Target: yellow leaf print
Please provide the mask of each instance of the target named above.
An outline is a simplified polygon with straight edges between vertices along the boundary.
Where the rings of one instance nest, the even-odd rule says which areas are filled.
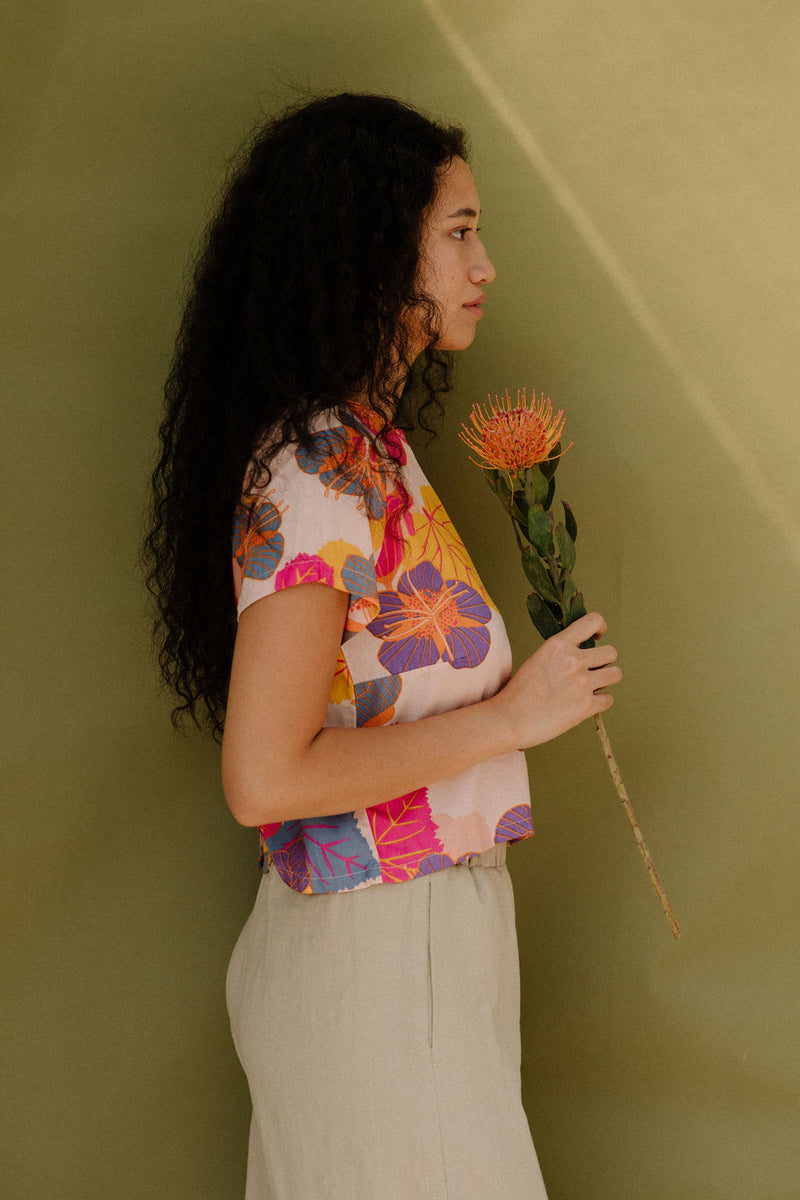
[[[408,550],[404,562],[417,563],[426,559],[434,564],[444,580],[457,580],[467,583],[476,590],[491,608],[497,610],[482,583],[471,559],[463,543],[434,490],[429,485],[423,485],[420,490],[422,498],[422,510],[412,513],[414,531],[407,539]]]
[[[353,703],[355,694],[353,681],[346,661],[343,652],[340,647],[329,699],[329,704]]]
[[[329,541],[318,551],[319,556],[333,568],[337,586],[342,586],[342,573],[349,556],[353,555],[361,557],[362,553],[359,547],[343,540]]]
[[[319,557],[333,569],[336,586],[350,593],[350,603],[346,624],[350,636],[364,628],[379,610],[375,570],[371,560],[365,557],[357,546],[342,540],[327,542],[319,551]]]

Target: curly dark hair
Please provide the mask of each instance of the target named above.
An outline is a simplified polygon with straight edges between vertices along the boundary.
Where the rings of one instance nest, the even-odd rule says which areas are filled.
[[[342,94],[299,103],[258,131],[232,175],[198,256],[165,390],[166,408],[160,431],[161,454],[152,476],[152,509],[143,551],[147,585],[155,601],[154,637],[162,676],[180,700],[172,712],[173,725],[188,714],[198,726],[208,724],[218,740],[223,728],[236,623],[231,568],[232,524],[249,462],[269,479],[269,459],[290,440],[308,446],[313,418],[357,396],[377,413],[384,424],[374,437],[375,450],[391,458],[380,438],[391,423],[409,429],[415,420],[431,433],[423,412],[450,388],[451,356],[433,349],[438,338],[436,305],[418,286],[421,231],[425,214],[435,197],[438,175],[456,157],[467,157],[465,132],[432,121],[410,106],[386,95]],[[413,307],[421,316],[428,346],[415,367],[412,387],[410,338],[402,317]]]

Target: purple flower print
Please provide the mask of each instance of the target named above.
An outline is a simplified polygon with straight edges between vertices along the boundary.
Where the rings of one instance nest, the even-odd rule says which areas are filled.
[[[454,861],[449,855],[441,853],[432,853],[423,858],[419,864],[417,874],[420,875],[427,875],[454,865]]]
[[[495,843],[499,843],[519,840],[530,836],[533,832],[530,804],[520,804],[506,811],[500,819],[496,827],[494,838]]]
[[[486,627],[491,618],[490,609],[475,589],[459,580],[444,580],[432,562],[424,561],[412,570],[402,574],[396,590],[379,593],[380,613],[367,626],[368,630],[383,642],[377,656],[380,662],[393,675],[444,661],[456,669],[477,667],[485,659],[490,645],[490,635]]]

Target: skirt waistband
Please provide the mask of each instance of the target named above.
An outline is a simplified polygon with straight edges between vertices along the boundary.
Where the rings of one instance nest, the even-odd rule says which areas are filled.
[[[479,854],[467,855],[460,865],[465,865],[471,868],[475,867],[496,868],[505,866],[506,862],[507,843],[500,843],[491,847],[483,853]]]

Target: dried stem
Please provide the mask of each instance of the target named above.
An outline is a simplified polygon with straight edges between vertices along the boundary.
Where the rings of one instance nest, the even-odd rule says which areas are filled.
[[[680,929],[656,871],[654,864],[635,816],[610,743],[601,715],[597,713],[594,717],[595,725],[612,778],[630,824],[653,886],[659,898],[663,910],[669,921],[673,935],[676,939],[680,937]]]

